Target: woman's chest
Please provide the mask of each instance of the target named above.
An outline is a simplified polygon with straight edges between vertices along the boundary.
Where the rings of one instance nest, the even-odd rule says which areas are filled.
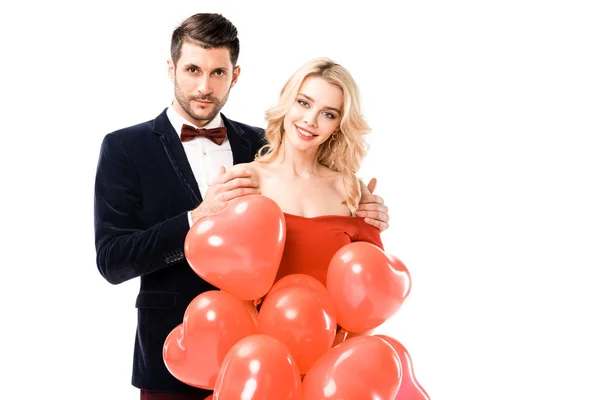
[[[274,200],[284,212],[307,217],[313,217],[323,215],[349,215],[349,210],[339,192],[331,181],[314,179],[315,180],[287,180],[275,178],[269,179],[262,179],[260,183],[261,194]]]

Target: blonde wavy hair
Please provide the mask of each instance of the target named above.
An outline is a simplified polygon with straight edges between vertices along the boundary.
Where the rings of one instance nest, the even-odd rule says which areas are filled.
[[[284,120],[285,116],[295,102],[301,86],[308,77],[318,77],[340,88],[343,93],[343,107],[341,111],[341,120],[339,128],[328,140],[321,144],[317,152],[317,161],[324,166],[338,172],[342,173],[344,185],[347,195],[346,204],[354,216],[361,195],[359,181],[356,175],[359,169],[360,164],[368,149],[368,145],[362,136],[370,132],[370,128],[361,111],[360,99],[358,86],[347,69],[327,58],[318,58],[308,62],[298,69],[288,80],[281,90],[278,103],[266,112],[267,127],[265,131],[265,137],[267,144],[261,148],[256,158],[257,162],[270,162],[276,158],[281,150],[285,135],[284,128]]]

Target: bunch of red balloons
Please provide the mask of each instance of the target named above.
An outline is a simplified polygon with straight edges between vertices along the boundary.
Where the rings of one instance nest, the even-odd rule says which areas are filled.
[[[353,400],[429,400],[428,396],[414,377],[410,356],[401,343],[389,336],[367,334],[395,314],[410,292],[410,274],[400,260],[367,242],[353,242],[340,249],[333,257],[329,265],[326,286],[311,276],[299,274],[286,276],[275,282],[285,243],[286,232],[284,215],[276,203],[263,195],[241,197],[220,212],[197,221],[190,230],[185,240],[185,256],[195,273],[219,289],[199,294],[187,307],[182,323],[172,330],[164,343],[163,358],[170,373],[181,381],[189,385],[214,391],[212,400],[329,400],[336,399]]]

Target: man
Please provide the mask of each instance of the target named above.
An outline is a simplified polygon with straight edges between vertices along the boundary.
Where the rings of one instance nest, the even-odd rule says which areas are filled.
[[[263,129],[230,120],[220,113],[241,72],[237,63],[239,44],[236,27],[219,14],[196,14],[187,19],[173,32],[168,72],[174,86],[175,101],[155,119],[107,134],[102,143],[97,170],[95,192],[95,225],[97,264],[101,274],[113,285],[141,276],[141,289],[136,301],[138,312],[138,326],[135,343],[132,384],[141,390],[141,399],[204,399],[210,392],[185,385],[169,374],[162,357],[162,349],[165,339],[172,329],[182,322],[186,307],[199,293],[216,288],[199,278],[186,262],[183,251],[186,234],[193,223],[204,216],[219,212],[231,199],[260,192],[249,173],[228,171],[222,167],[251,161],[263,143]],[[360,209],[381,230],[387,229],[387,209],[381,198],[365,191]]]

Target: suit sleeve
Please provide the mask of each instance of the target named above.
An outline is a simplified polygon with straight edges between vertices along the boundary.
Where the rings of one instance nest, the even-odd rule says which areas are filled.
[[[384,250],[383,244],[381,238],[379,229],[365,222],[363,218],[357,218],[357,222],[358,226],[357,234],[353,240],[354,241],[363,241],[368,242],[375,245],[381,249]]]
[[[97,267],[105,279],[113,284],[118,284],[133,278],[148,274],[176,263],[184,259],[183,250],[186,235],[189,230],[187,211],[149,228],[143,223],[141,191],[135,170],[116,136],[109,134],[103,139],[96,173],[94,203],[94,217],[96,256]]]

